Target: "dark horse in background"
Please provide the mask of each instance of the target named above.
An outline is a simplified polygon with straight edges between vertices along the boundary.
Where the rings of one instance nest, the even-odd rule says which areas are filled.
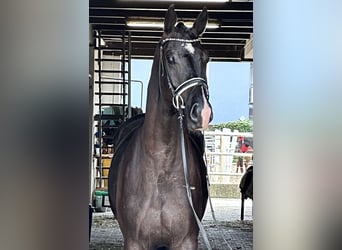
[[[206,67],[208,60],[207,52],[203,50],[199,41],[199,36],[204,32],[207,22],[207,11],[205,7],[197,18],[192,27],[188,28],[181,22],[176,25],[177,17],[172,4],[166,14],[164,25],[164,31],[155,52],[151,75],[148,88],[146,114],[137,116],[123,124],[119,129],[115,144],[115,152],[109,175],[109,195],[111,207],[118,222],[124,238],[124,249],[197,249],[199,228],[197,224],[187,196],[183,166],[180,134],[184,132],[184,141],[189,179],[194,210],[201,220],[204,214],[208,195],[206,179],[206,167],[203,160],[204,146],[204,140],[201,130],[205,129],[212,118],[212,112],[209,100],[206,72]],[[179,109],[184,114],[180,120],[179,116]],[[181,129],[179,120],[183,121],[183,132]]]
[[[244,201],[248,198],[249,198],[253,200],[253,166],[249,166],[251,167],[248,167],[245,173],[241,178],[239,186],[241,194],[241,220],[245,219],[244,218]]]

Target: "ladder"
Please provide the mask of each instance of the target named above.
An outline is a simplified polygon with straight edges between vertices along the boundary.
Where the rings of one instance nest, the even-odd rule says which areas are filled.
[[[115,35],[110,38],[106,37],[105,42],[102,36],[101,30],[95,30],[94,37],[95,41],[94,50],[94,86],[93,97],[94,123],[95,139],[94,137],[95,145],[96,171],[96,182],[95,189],[107,190],[108,184],[108,175],[111,159],[114,153],[113,144],[113,137],[118,126],[131,117],[131,63],[131,45],[130,34],[123,31],[121,35]]]

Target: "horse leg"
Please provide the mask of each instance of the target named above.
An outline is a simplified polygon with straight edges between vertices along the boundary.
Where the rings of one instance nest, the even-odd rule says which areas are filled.
[[[241,193],[241,213],[240,218],[242,222],[244,219],[244,202],[245,198],[244,194]]]

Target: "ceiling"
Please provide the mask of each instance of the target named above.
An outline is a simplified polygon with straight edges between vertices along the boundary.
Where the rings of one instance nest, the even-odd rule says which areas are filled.
[[[211,61],[253,61],[253,1],[244,0],[230,1],[181,1],[176,0],[172,1],[135,1],[127,0],[123,1],[107,0],[89,0],[89,21],[91,29],[97,30],[101,30],[101,36],[107,46],[116,43],[123,33],[127,35],[130,33],[131,45],[131,57],[149,59],[153,58],[154,52],[162,33],[162,27],[132,27],[127,25],[128,20],[132,19],[160,21],[163,21],[168,7],[171,3],[175,3],[175,8],[179,21],[194,21],[197,16],[204,6],[208,8],[209,23],[214,22],[219,24],[218,28],[207,28],[205,32],[202,36],[201,42],[204,48],[208,50]]]

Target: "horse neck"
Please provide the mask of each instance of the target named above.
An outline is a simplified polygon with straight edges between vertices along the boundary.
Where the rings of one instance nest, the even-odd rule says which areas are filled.
[[[163,96],[161,96],[160,85],[167,86],[165,77],[161,77],[159,80],[159,54],[155,58],[152,68],[151,77],[149,83],[147,97],[147,101],[145,119],[143,130],[147,140],[151,140],[153,139],[155,143],[152,144],[156,147],[159,147],[166,143],[169,145],[172,145],[179,142],[179,122],[177,118],[177,113],[171,114],[170,109],[171,102],[172,101],[168,102],[164,100]]]
[[[164,115],[160,109],[156,107],[148,113],[146,109],[145,119],[143,127],[143,144],[141,145],[144,149],[145,154],[153,160],[153,164],[145,165],[146,168],[150,168],[155,169],[156,172],[162,171],[162,172],[166,171],[170,174],[177,172],[178,173],[182,173],[181,156],[181,146],[180,127],[178,123],[177,115],[169,116]]]
[[[179,133],[180,129],[179,122],[177,118],[177,113],[170,114],[170,110],[169,104],[165,104],[161,99],[157,104],[154,99],[153,101],[147,101],[148,104],[146,108],[145,120],[144,125],[144,133],[147,138],[151,138],[155,141],[156,147],[161,146],[157,143],[163,144],[167,143],[167,144],[172,146],[173,142],[178,143],[179,141]]]

